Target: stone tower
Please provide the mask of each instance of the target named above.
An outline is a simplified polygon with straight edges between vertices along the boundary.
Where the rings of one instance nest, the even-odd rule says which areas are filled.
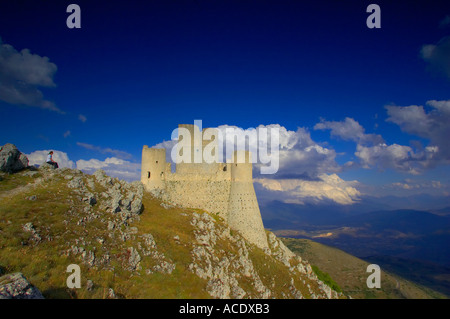
[[[169,168],[170,172],[170,163],[166,163],[166,154],[165,149],[152,148],[148,148],[145,144],[142,151],[141,174],[141,181],[147,190],[158,188],[164,188],[164,181],[167,168]]]
[[[267,240],[252,180],[252,168],[251,153],[247,151],[234,151],[231,163],[219,163],[217,151],[212,153],[214,159],[212,163],[198,157],[199,153],[217,146],[218,141],[214,138],[203,139],[206,130],[200,131],[197,125],[179,124],[179,142],[181,140],[180,129],[186,129],[190,134],[191,138],[188,151],[190,155],[177,152],[177,156],[186,155],[187,162],[177,163],[175,173],[171,173],[171,164],[166,162],[166,150],[162,149],[143,147],[142,156],[141,181],[146,189],[158,195],[165,201],[187,208],[199,208],[220,216],[233,229],[238,231],[250,242],[261,248],[268,248]],[[207,132],[211,134],[211,129]]]
[[[252,168],[251,153],[247,151],[235,151],[233,162],[231,165],[231,183],[228,207],[228,223],[231,228],[237,230],[248,240],[260,247],[268,247],[267,240],[256,195],[253,184],[252,175]],[[245,163],[240,163],[237,159],[240,155],[245,159]]]

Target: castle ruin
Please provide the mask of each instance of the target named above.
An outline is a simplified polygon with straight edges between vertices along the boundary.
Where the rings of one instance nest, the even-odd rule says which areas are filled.
[[[186,208],[198,208],[220,216],[233,230],[237,230],[248,241],[263,249],[268,247],[267,240],[253,184],[251,152],[240,150],[234,151],[232,161],[225,163],[219,163],[218,158],[217,137],[210,142],[206,140],[196,141],[194,137],[203,136],[205,129],[201,132],[198,126],[190,124],[180,124],[179,128],[187,129],[191,135],[190,161],[186,162],[177,161],[175,172],[172,173],[171,163],[166,163],[166,148],[149,148],[146,144],[142,151],[141,181],[146,189],[153,192],[158,191],[164,201]],[[211,148],[211,145],[216,151],[214,163],[207,163],[203,158],[200,163],[193,160],[197,153],[204,151],[206,147]],[[177,137],[181,138],[179,130]]]

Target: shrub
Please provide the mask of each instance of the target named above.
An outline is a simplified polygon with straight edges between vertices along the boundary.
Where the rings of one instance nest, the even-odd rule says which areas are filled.
[[[338,284],[332,279],[328,273],[324,272],[321,271],[317,266],[313,265],[312,264],[312,268],[314,272],[317,276],[319,280],[320,280],[337,292],[342,292],[342,291]]]

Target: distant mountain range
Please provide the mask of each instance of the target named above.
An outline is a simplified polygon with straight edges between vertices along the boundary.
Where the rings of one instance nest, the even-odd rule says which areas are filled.
[[[336,220],[346,216],[352,216],[377,211],[383,211],[402,210],[406,209],[413,210],[425,211],[442,216],[450,216],[450,198],[442,196],[432,196],[428,194],[421,194],[419,195],[406,197],[386,196],[381,198],[377,197],[365,196],[359,201],[352,205],[340,205],[333,202],[319,203],[294,204],[277,201],[265,201],[264,198],[258,197],[262,214],[268,220],[273,220],[277,219],[284,220],[301,220],[303,225],[304,222],[312,225],[332,223]]]

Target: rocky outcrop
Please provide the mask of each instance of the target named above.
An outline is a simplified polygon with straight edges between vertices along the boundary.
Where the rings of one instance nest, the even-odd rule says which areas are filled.
[[[243,239],[235,236],[230,236],[231,232],[230,228],[224,225],[218,225],[210,215],[206,213],[202,214],[193,213],[193,217],[191,224],[194,228],[196,243],[193,243],[192,256],[192,262],[189,266],[189,269],[201,278],[207,280],[207,289],[210,295],[215,298],[249,298],[253,297],[260,298],[269,298],[271,294],[270,290],[265,287],[254,268],[253,264],[249,258],[248,253],[247,245]],[[238,246],[238,255],[216,248],[218,240],[231,240]],[[239,284],[239,280],[242,275],[251,281],[257,295],[251,297]]]
[[[196,243],[193,243],[192,256],[192,262],[189,266],[190,270],[200,277],[208,281],[207,290],[212,297],[223,299],[233,298],[237,299],[244,298],[260,298],[265,299],[274,297],[273,287],[265,285],[254,265],[250,253],[250,249],[257,249],[247,242],[243,237],[236,233],[232,235],[232,229],[225,224],[216,222],[212,216],[207,213],[200,214],[192,213],[193,217],[191,224],[194,228]],[[303,294],[296,288],[295,279],[302,278],[303,284],[307,287],[309,298],[320,298],[335,299],[341,296],[317,278],[308,262],[296,255],[286,247],[282,241],[271,232],[267,232],[268,248],[264,252],[268,258],[272,258],[281,263],[289,270],[290,281],[285,283],[289,288],[289,293],[283,297],[291,299],[304,299]],[[237,251],[237,253],[220,249],[217,244],[221,241],[231,242]],[[251,291],[245,290],[241,285],[242,280],[251,284]],[[313,284],[318,288],[312,289]]]
[[[30,234],[29,242],[31,242],[35,244],[39,244],[40,243],[42,239],[39,233],[31,222],[29,222],[23,225],[22,226],[23,231]]]
[[[42,163],[39,167],[39,169],[43,169],[52,170],[56,169],[55,166],[50,164],[46,162]]]
[[[108,176],[101,170],[89,175],[75,169],[63,168],[55,170],[40,169],[36,172],[21,172],[15,175],[35,178],[33,185],[45,187],[57,183],[58,190],[54,194],[54,199],[63,201],[68,205],[58,212],[58,224],[41,222],[37,213],[29,220],[21,219],[16,228],[21,239],[21,246],[28,246],[30,253],[51,246],[58,247],[57,254],[74,259],[94,273],[98,271],[107,271],[133,277],[141,277],[139,281],[145,283],[147,279],[174,276],[189,272],[188,277],[194,277],[203,294],[207,292],[212,298],[290,298],[339,298],[338,294],[318,279],[309,263],[293,253],[271,232],[266,232],[268,247],[262,249],[248,241],[241,233],[232,228],[219,216],[199,210],[187,209],[164,204],[149,194],[145,194],[141,182],[130,183]],[[33,286],[27,285],[18,274],[15,280],[9,280],[0,292],[6,292],[0,298],[14,298],[10,296],[34,296]],[[159,219],[146,219],[156,212],[163,219],[166,214],[181,227],[172,229],[175,233],[167,233],[158,226],[150,226],[149,222],[158,223]],[[33,194],[34,188],[28,187],[25,195],[20,195],[26,202],[38,207],[53,204],[47,199],[44,203],[42,193]],[[111,289],[108,298],[114,298],[123,294],[119,287],[115,287],[117,294],[109,287],[105,287],[97,280],[90,280],[85,288],[93,293],[100,288]],[[143,203],[144,197],[149,206],[144,209]],[[20,286],[26,292],[20,293]],[[161,220],[163,224],[169,220]],[[49,217],[54,213],[48,212]]]
[[[142,200],[144,191],[142,184],[138,182],[129,183],[118,179],[107,176],[103,170],[98,170],[92,175],[87,175],[76,169],[63,168],[56,170],[39,169],[45,179],[50,180],[54,178],[63,179],[70,190],[72,207],[66,214],[64,222],[69,232],[71,223],[89,230],[92,224],[103,225],[102,229],[107,231],[106,235],[98,235],[94,238],[83,235],[82,229],[80,235],[67,243],[67,248],[62,254],[75,256],[85,265],[91,268],[107,270],[113,270],[111,263],[113,259],[120,262],[123,269],[132,273],[137,273],[142,270],[147,274],[158,273],[171,274],[176,266],[163,253],[159,251],[156,243],[152,235],[148,233],[138,235],[138,224],[144,208]],[[30,235],[29,243],[37,244],[47,239],[39,237],[39,233],[31,222],[22,226],[23,231]],[[153,260],[152,267],[142,268],[141,263],[143,257],[148,257]],[[130,242],[137,242],[137,245],[130,246]]]
[[[19,273],[14,273],[5,275],[0,278],[0,299],[44,299],[44,298],[40,291],[35,287],[24,277],[22,273],[18,272]]]
[[[0,170],[9,173],[13,173],[21,170],[28,167],[28,158],[24,154],[19,151],[15,145],[8,143],[0,147]]]

